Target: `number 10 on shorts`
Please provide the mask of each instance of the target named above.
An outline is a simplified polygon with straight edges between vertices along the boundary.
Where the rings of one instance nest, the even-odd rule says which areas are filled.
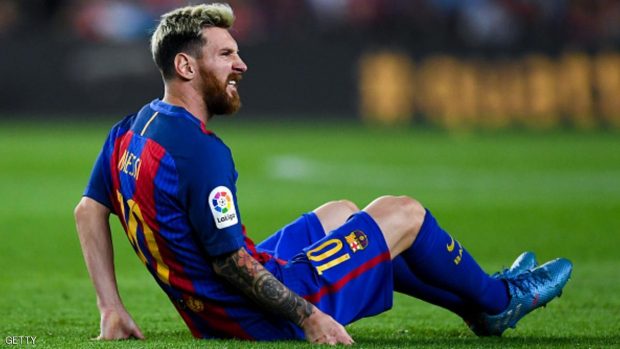
[[[324,242],[318,246],[310,250],[306,253],[309,260],[316,262],[321,262],[327,260],[325,263],[315,266],[318,273],[320,275],[326,270],[338,265],[343,262],[348,260],[351,258],[349,253],[346,253],[336,258],[330,258],[342,250],[343,246],[343,242],[339,239],[331,239]]]

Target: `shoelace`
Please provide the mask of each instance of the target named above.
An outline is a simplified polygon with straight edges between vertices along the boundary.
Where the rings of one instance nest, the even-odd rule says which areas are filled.
[[[507,267],[502,267],[502,268],[500,271],[496,272],[491,275],[492,278],[505,278],[507,273],[511,272],[511,268]],[[521,265],[520,265],[516,267],[514,268],[516,269],[522,269]],[[529,272],[531,270],[524,270],[526,271],[522,271],[521,273]]]
[[[537,288],[542,283],[547,280],[551,280],[551,277],[549,273],[546,269],[538,269],[545,272],[540,272],[534,273],[531,271],[527,271],[524,273],[519,275],[515,278],[511,280],[511,284],[516,287],[515,288],[519,295],[514,295],[520,297],[521,297],[530,293],[533,288]]]
[[[491,277],[494,278],[500,278],[504,275],[509,271],[509,268],[505,268],[505,267],[501,270],[492,274]]]

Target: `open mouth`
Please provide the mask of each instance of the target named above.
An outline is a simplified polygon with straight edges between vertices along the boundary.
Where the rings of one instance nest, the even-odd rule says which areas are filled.
[[[239,74],[232,74],[228,76],[227,82],[227,86],[229,86],[236,90],[240,80],[242,79],[242,76]]]

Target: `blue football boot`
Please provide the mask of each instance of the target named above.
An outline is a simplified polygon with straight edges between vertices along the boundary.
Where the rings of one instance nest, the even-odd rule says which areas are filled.
[[[520,255],[517,258],[513,263],[510,268],[504,269],[490,276],[497,279],[503,278],[504,279],[509,278],[513,278],[525,272],[530,271],[535,268],[538,264],[534,252],[524,252]]]
[[[528,272],[535,268],[538,264],[534,253],[529,251],[521,253],[513,263],[510,268],[506,268],[490,276],[496,279],[501,279],[514,278],[523,273]],[[488,332],[484,322],[478,322],[484,318],[479,314],[477,314],[464,319],[470,329],[478,336],[491,336],[492,334]]]
[[[508,328],[514,328],[520,319],[535,309],[545,305],[554,298],[560,296],[563,288],[569,280],[572,269],[572,264],[568,259],[559,258],[544,264],[531,270],[511,278],[505,278],[508,286],[511,299],[507,308],[502,313],[495,315],[490,315],[482,313],[471,323],[476,323],[476,330],[473,331],[478,335],[499,336]]]

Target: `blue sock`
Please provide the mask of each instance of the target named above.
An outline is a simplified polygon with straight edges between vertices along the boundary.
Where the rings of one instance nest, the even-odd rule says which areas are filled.
[[[476,305],[485,312],[489,314],[496,314],[502,312],[507,306],[509,302],[509,296],[507,286],[504,281],[492,278],[482,270],[473,258],[462,246],[440,227],[430,211],[426,210],[425,219],[417,237],[411,247],[406,250],[401,254],[412,272],[426,283],[450,292]]]
[[[472,305],[462,298],[455,294],[437,287],[428,284],[423,281],[416,275],[411,270],[402,256],[398,256],[392,260],[393,267],[394,287],[394,291],[414,297],[449,310],[465,319],[474,312]]]

